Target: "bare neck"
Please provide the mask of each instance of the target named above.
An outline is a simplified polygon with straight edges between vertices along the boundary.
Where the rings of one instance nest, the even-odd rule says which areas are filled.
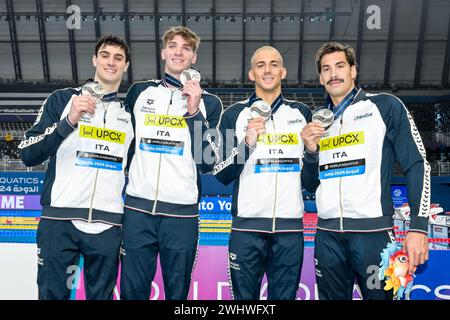
[[[266,91],[259,88],[256,88],[255,91],[256,91],[256,95],[264,101],[270,104],[271,105],[281,93],[281,88],[278,88],[272,91]]]
[[[102,85],[104,94],[112,93],[113,92],[117,92],[120,86],[120,82],[112,83],[105,83],[98,78],[96,77],[93,79]]]
[[[330,96],[334,106],[336,106],[343,101],[346,96],[355,88],[354,84],[351,89],[345,94],[341,96]]]

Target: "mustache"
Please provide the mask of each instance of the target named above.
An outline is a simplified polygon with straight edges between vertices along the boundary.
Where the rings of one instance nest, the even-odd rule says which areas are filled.
[[[344,82],[344,80],[339,78],[332,78],[334,79],[330,79],[327,83],[327,85],[331,83],[331,82],[338,81],[342,83]]]

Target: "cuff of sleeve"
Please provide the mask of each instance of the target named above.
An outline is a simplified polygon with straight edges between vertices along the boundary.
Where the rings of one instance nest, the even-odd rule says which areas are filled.
[[[245,137],[243,141],[245,145],[248,149],[252,150],[256,149],[256,146],[253,147],[248,144],[247,143]]]
[[[421,217],[415,216],[417,217],[412,216],[414,217],[411,217],[411,222],[410,224],[409,231],[425,233],[426,234],[428,234],[428,218],[426,217]]]
[[[209,128],[207,122],[202,113],[201,113],[199,109],[195,114],[191,115],[187,112],[183,115],[184,118],[189,127],[192,129],[195,122],[200,121],[202,124],[202,126],[206,126],[206,128]]]
[[[246,143],[245,138],[244,139],[240,144],[238,150],[240,155],[245,155],[245,161],[247,160],[256,148],[256,145],[255,147],[251,147]]]
[[[66,137],[71,133],[77,128],[77,125],[73,126],[68,119],[67,115],[66,117],[59,122],[58,121],[57,127],[57,131],[62,137]]]
[[[303,161],[311,163],[320,161],[319,160],[319,151],[315,152],[311,152],[306,149],[304,153],[304,156]]]
[[[200,110],[199,108],[193,115],[189,114],[188,110],[183,116],[184,118],[189,119],[194,118],[200,113],[201,115]]]

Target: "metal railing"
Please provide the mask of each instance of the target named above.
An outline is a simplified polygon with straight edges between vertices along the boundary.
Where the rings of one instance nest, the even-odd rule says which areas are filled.
[[[13,159],[2,159],[4,160],[0,160],[0,171],[46,171],[47,169],[47,162],[44,162],[43,164],[31,167],[27,167],[21,160]]]
[[[450,162],[448,161],[439,161],[433,162],[435,161],[431,162],[430,163],[431,171],[431,175],[434,176],[445,176],[450,175]],[[397,175],[404,175],[403,171],[399,164],[397,162],[394,166],[394,174]]]
[[[445,162],[439,161],[431,163],[430,162],[431,170],[431,175],[441,176],[444,175],[450,175],[450,162],[448,161]]]

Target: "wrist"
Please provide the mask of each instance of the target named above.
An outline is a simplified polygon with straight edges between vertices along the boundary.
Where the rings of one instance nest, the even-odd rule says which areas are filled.
[[[188,112],[190,116],[192,116],[198,113],[199,112],[199,108],[198,107],[195,109],[189,109],[188,107]]]
[[[71,118],[70,113],[67,117],[67,120],[72,127],[75,127],[76,126],[78,121],[75,121]]]
[[[306,151],[310,153],[314,154],[318,153],[319,149],[319,147],[316,143],[315,145],[310,145],[306,146]]]
[[[244,142],[248,147],[253,149],[254,147],[255,149],[255,144],[253,144],[249,143],[249,140],[247,135],[244,139]]]

